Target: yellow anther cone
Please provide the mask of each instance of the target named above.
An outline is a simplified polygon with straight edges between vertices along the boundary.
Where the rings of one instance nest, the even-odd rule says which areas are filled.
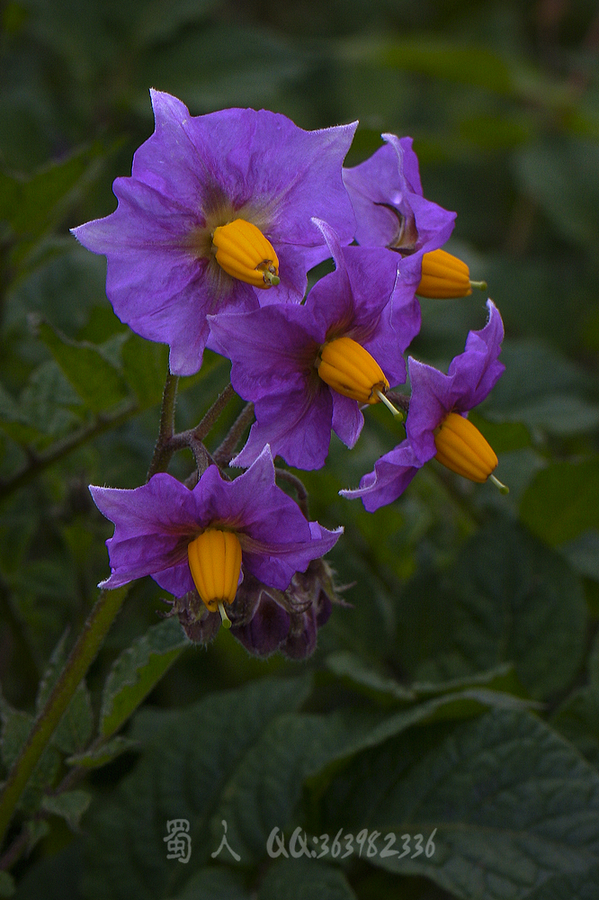
[[[460,475],[475,482],[482,483],[486,481],[498,464],[497,456],[479,430],[466,418],[454,412],[450,412],[438,428],[435,434],[435,443],[437,450],[436,459],[448,468]]]
[[[373,404],[379,402],[377,391],[383,392],[389,388],[389,383],[379,365],[369,352],[358,343],[349,337],[340,337],[327,343],[322,347],[317,364],[319,377],[338,393],[356,400],[362,404]]]
[[[242,560],[242,551],[238,538],[234,533],[215,528],[209,528],[203,532],[188,545],[188,558],[192,577],[200,598],[211,612],[216,612],[223,603],[231,604],[236,596]]]
[[[456,298],[471,295],[473,286],[485,288],[484,282],[471,282],[469,269],[466,263],[442,249],[437,249],[423,255],[421,280],[416,292],[419,296],[434,299]]]
[[[255,225],[243,219],[237,219],[225,225],[217,227],[212,236],[212,241],[216,251],[216,261],[225,272],[237,279],[263,289],[279,284],[279,261],[277,255],[269,241]]]

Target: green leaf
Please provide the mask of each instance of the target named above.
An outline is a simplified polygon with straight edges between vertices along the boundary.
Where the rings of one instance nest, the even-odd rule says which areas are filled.
[[[196,870],[212,862],[210,854],[217,851],[222,833],[222,828],[215,843],[210,834],[210,823],[220,797],[225,794],[237,769],[273,719],[298,707],[312,688],[309,678],[271,679],[250,683],[238,690],[213,694],[182,710],[159,711],[143,710],[136,719],[132,737],[144,734],[146,742],[145,753],[134,771],[122,782],[109,803],[85,824],[89,831],[88,851],[89,865],[85,881],[85,894],[94,900],[143,900],[176,896]],[[167,859],[167,820],[186,819],[190,823],[191,855],[189,865],[182,865],[175,859]]]
[[[181,28],[194,26],[205,20],[215,4],[215,0],[151,0],[143,9],[143,15],[138,23],[134,37],[137,44],[144,46],[165,42],[174,36]]]
[[[88,792],[83,790],[73,790],[57,795],[46,795],[42,801],[41,807],[44,811],[63,817],[73,832],[79,830],[81,817],[85,813],[89,806],[92,798]]]
[[[101,147],[98,143],[90,147],[79,150],[69,157],[59,162],[54,162],[40,169],[29,178],[18,178],[3,174],[0,181],[0,219],[7,219],[14,233],[23,243],[23,248],[19,253],[19,257],[53,227],[61,221],[71,206],[80,201],[85,191],[100,172]]]
[[[495,710],[470,722],[457,725],[446,734],[438,729],[414,730],[368,754],[362,754],[335,780],[325,798],[323,830],[333,836],[339,828],[355,837],[360,829],[380,834],[369,862],[394,872],[425,875],[453,895],[464,900],[521,900],[553,876],[569,874],[579,876],[599,863],[599,774],[547,726],[525,711]],[[390,855],[382,854],[387,845]]]
[[[417,681],[439,682],[458,677],[467,677],[506,662],[512,662],[519,680],[533,697],[542,699],[570,685],[581,664],[586,640],[586,604],[580,581],[563,558],[514,522],[499,520],[482,529],[464,545],[452,566],[442,571],[424,570],[407,586],[402,598],[402,619],[397,643],[402,649],[402,663]]]
[[[595,683],[581,687],[577,690],[561,704],[551,717],[551,725],[572,743],[589,762],[599,769],[599,688]]]
[[[506,365],[506,370],[492,392],[484,408],[484,416],[496,422],[522,422],[531,430],[542,428],[552,434],[561,435],[577,434],[595,428],[599,422],[599,405],[590,399],[593,382],[581,369],[561,355],[538,341],[520,340],[505,340],[500,360]]]
[[[580,463],[560,462],[553,463],[538,473],[522,497],[520,512],[523,522],[536,534],[550,544],[555,545],[574,540],[586,531],[599,529],[599,460],[595,458]]]
[[[599,867],[590,869],[582,875],[568,875],[552,877],[537,889],[527,895],[527,900],[574,900],[594,900],[599,894]]]
[[[341,871],[316,860],[283,858],[276,861],[268,870],[258,892],[257,900],[306,900],[313,897],[319,900],[356,900],[356,896]]]
[[[85,342],[74,341],[61,334],[48,323],[41,321],[38,325],[39,334],[63,372],[73,387],[93,412],[97,413],[112,407],[126,398],[128,393],[122,374],[108,357],[101,347]]]
[[[254,895],[245,887],[243,877],[229,868],[211,866],[199,870],[189,880],[181,892],[176,895],[172,900],[224,900],[252,900]]]
[[[145,340],[132,332],[122,347],[121,354],[124,378],[133,390],[142,408],[147,408],[160,402],[164,386],[165,376],[168,369],[168,346]]]
[[[109,737],[117,731],[146,697],[168,669],[189,645],[189,641],[184,634],[177,618],[167,618],[151,628],[119,656],[111,668],[104,687],[100,717],[100,734],[105,737]]]
[[[398,683],[395,679],[381,675],[368,665],[356,654],[349,651],[340,651],[328,656],[326,660],[326,665],[329,670],[346,684],[382,703],[391,703],[400,701],[407,702],[414,700],[415,696],[414,692]]]
[[[274,720],[240,763],[213,817],[212,827],[215,844],[222,833],[222,821],[227,821],[228,839],[243,863],[259,862],[264,856],[270,834],[275,827],[282,831],[288,827],[300,799],[303,783],[307,782],[315,794],[319,794],[341,764],[365,749],[375,747],[413,726],[435,721],[476,716],[494,706],[520,706],[521,702],[507,695],[483,689],[472,689],[444,695],[386,716],[379,711],[346,709],[327,715],[289,714]]]
[[[9,771],[18,758],[22,748],[28,737],[35,720],[31,714],[15,709],[0,695],[0,713],[2,721],[2,731],[0,741],[0,749],[4,765]],[[35,813],[38,809],[42,794],[45,789],[52,786],[60,765],[60,756],[54,747],[50,744],[46,748],[37,764],[19,801],[18,807],[28,813]]]
[[[68,765],[77,766],[90,769],[94,768],[98,768],[112,761],[124,752],[139,748],[139,742],[122,736],[116,736],[99,747],[68,757],[65,761]]]
[[[435,78],[443,78],[472,85],[476,85],[501,94],[508,94],[512,92],[513,84],[510,68],[503,59],[491,50],[481,45],[461,45],[433,36],[418,36],[417,38],[395,41],[381,48],[380,57],[381,62],[392,67],[419,73]]]
[[[596,140],[577,140],[571,138],[547,140],[543,143],[537,142],[522,149],[516,156],[517,173],[527,195],[534,197],[550,217],[558,233],[570,241],[585,244],[594,251],[599,244],[599,191],[594,174],[599,166],[599,149]]]
[[[4,870],[0,872],[0,897],[11,897],[15,892],[15,885],[14,880],[10,873]]]

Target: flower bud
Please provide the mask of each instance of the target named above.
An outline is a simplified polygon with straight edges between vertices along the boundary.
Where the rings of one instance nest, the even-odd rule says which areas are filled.
[[[475,482],[482,483],[486,481],[498,464],[497,456],[479,430],[466,417],[451,411],[438,427],[435,433],[436,459],[454,472]]]
[[[266,289],[279,284],[279,262],[276,252],[268,240],[256,226],[243,219],[236,219],[226,225],[217,227],[212,236],[212,241],[216,251],[216,260],[222,269],[234,278],[250,284],[257,288]]]

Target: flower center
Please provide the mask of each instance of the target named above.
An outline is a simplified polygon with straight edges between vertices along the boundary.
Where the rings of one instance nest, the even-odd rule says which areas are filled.
[[[340,337],[324,344],[321,349],[315,364],[321,379],[340,394],[354,399],[363,404],[373,404],[379,402],[381,395],[389,388],[389,384],[380,366],[366,349],[349,337]]]
[[[470,280],[469,268],[465,262],[442,249],[437,249],[423,255],[421,280],[416,292],[419,296],[434,299],[457,298],[471,295],[473,287],[485,290],[487,286],[485,282],[474,282]]]
[[[482,483],[486,481],[498,464],[497,456],[479,430],[466,418],[455,412],[450,412],[437,428],[435,433],[436,457],[439,462],[458,474],[475,482]]]
[[[194,539],[188,546],[188,558],[191,574],[200,598],[211,612],[220,611],[224,627],[231,627],[224,608],[223,603],[231,604],[235,598],[238,585],[242,559],[242,551],[238,538],[234,533],[215,528],[208,528]]]
[[[216,248],[216,261],[225,272],[231,276],[259,288],[265,289],[279,284],[279,262],[276,252],[268,240],[256,226],[243,219],[236,219],[228,224],[215,228],[212,237],[213,248]]]

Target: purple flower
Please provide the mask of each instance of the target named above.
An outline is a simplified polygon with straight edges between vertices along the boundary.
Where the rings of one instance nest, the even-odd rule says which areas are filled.
[[[343,169],[343,178],[354,208],[357,224],[355,239],[361,246],[381,246],[395,250],[405,257],[401,265],[402,277],[408,282],[417,286],[420,281],[423,254],[441,247],[450,238],[456,216],[423,197],[417,157],[412,148],[412,138],[406,137],[401,139],[391,134],[382,134],[387,144],[381,147],[367,160],[355,167]]]
[[[232,464],[247,466],[257,457],[265,443],[269,443],[274,455],[280,454],[290,466],[315,470],[323,465],[327,455],[332,429],[349,448],[355,444],[364,423],[360,405],[373,400],[358,401],[333,389],[318,372],[324,345],[331,346],[339,338],[349,338],[367,352],[380,368],[382,377],[394,385],[405,382],[406,372],[403,352],[420,328],[420,310],[412,288],[403,284],[397,275],[397,257],[387,250],[352,247],[342,248],[333,231],[325,222],[318,224],[325,236],[337,269],[319,280],[310,292],[304,305],[267,306],[246,314],[223,316],[211,321],[215,347],[232,361],[231,380],[235,389],[244,399],[254,401],[256,421],[251,430],[248,442]]]
[[[223,479],[217,466],[209,466],[192,491],[167,473],[155,474],[146,485],[130,490],[90,486],[93,498],[100,511],[115,524],[114,536],[107,541],[112,575],[99,586],[113,589],[148,574],[164,589],[179,598],[196,589],[187,558],[190,542],[207,529],[218,528],[235,534],[241,546],[243,569],[269,586],[282,590],[287,589],[296,571],[305,571],[311,561],[328,552],[338,540],[342,529],[333,532],[305,519],[296,503],[276,485],[273,461],[269,448],[265,447],[253,466],[233,481]]]
[[[376,462],[374,471],[363,476],[357,489],[340,491],[342,495],[349,498],[361,497],[366,509],[371,512],[397,499],[408,485],[420,467],[436,455],[435,431],[450,413],[465,414],[484,400],[504,370],[504,365],[498,361],[504,332],[501,317],[492,301],[488,299],[489,319],[483,330],[469,332],[464,352],[452,360],[447,375],[434,368],[410,358],[408,364],[412,391],[406,423],[406,439]]]
[[[338,229],[342,242],[353,239],[354,223],[351,204],[343,185],[341,167],[357,124],[306,132],[284,116],[263,110],[230,109],[192,118],[184,104],[168,94],[151,90],[155,119],[155,133],[135,152],[131,177],[115,179],[113,189],[119,203],[115,213],[72,230],[86,248],[107,255],[107,294],[119,318],[145,338],[170,344],[170,367],[173,374],[190,375],[199,370],[209,333],[206,317],[224,309],[251,310],[261,303],[300,302],[306,290],[306,271],[328,255],[321,232],[310,222],[313,215],[323,216]],[[240,220],[274,251],[279,272],[268,290],[259,290],[231,275],[217,263],[214,230]]]

